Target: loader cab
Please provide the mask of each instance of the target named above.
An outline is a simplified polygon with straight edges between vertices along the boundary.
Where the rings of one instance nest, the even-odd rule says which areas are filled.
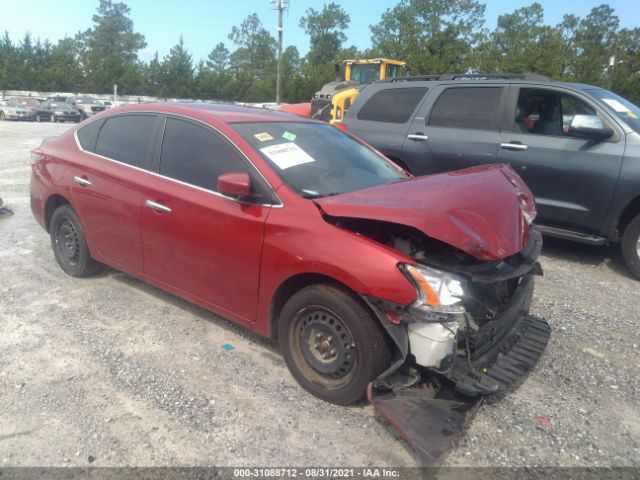
[[[368,60],[347,60],[344,62],[345,66],[345,80],[350,80],[355,82],[359,85],[371,83],[386,78],[393,78],[406,75],[406,63],[401,61],[381,58]]]

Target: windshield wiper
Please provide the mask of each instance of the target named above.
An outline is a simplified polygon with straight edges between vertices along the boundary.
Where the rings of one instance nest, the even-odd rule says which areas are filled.
[[[324,194],[317,193],[303,192],[301,195],[303,198],[310,199],[322,198],[332,196],[338,195],[345,192],[338,192],[322,193]]]

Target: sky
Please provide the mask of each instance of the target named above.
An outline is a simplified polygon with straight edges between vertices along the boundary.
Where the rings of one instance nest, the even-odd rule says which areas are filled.
[[[277,37],[277,14],[269,0],[121,0],[130,7],[135,31],[144,35],[148,46],[138,54],[141,60],[149,61],[157,51],[162,59],[183,35],[185,47],[192,55],[195,63],[206,57],[218,42],[224,42],[232,52],[233,46],[227,37],[233,25],[238,26],[250,14],[257,13],[267,29]],[[17,43],[29,31],[34,38],[48,39],[53,43],[66,36],[71,36],[92,26],[92,17],[99,4],[98,0],[0,0],[0,32],[7,30],[12,40]],[[354,45],[362,50],[371,46],[369,26],[378,22],[383,12],[396,5],[399,0],[334,0],[342,6],[351,18],[346,46]],[[284,46],[295,45],[303,56],[308,51],[309,45],[308,37],[297,24],[308,8],[321,9],[325,1],[289,0],[289,9],[284,18]],[[563,2],[556,0],[537,0],[544,8],[546,24],[556,25],[567,12],[584,18],[593,7],[605,3],[601,0],[576,0]],[[608,3],[619,15],[621,28],[632,28],[640,26],[640,0],[613,0]],[[533,1],[510,0],[510,1],[486,1],[486,27],[493,29],[500,14],[509,13],[518,8],[530,5]]]

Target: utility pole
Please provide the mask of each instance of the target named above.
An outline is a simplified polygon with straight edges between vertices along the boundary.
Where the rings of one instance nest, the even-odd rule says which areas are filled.
[[[288,7],[288,0],[271,0],[275,10],[278,10],[278,47],[277,70],[276,100],[277,105],[281,103],[281,86],[282,78],[281,80],[282,64],[282,52],[283,30],[283,13]]]

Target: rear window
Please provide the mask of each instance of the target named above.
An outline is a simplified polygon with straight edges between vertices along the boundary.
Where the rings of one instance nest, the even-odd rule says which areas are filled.
[[[154,140],[153,135],[157,116],[151,115],[127,115],[107,119],[100,131],[96,146],[96,153],[132,166],[142,168],[146,166]]]
[[[94,121],[81,128],[77,132],[77,137],[82,149],[87,150],[85,151],[95,152],[96,141],[98,133],[103,122],[101,121]]]
[[[433,126],[489,130],[496,130],[498,122],[498,107],[502,89],[498,87],[468,87],[464,88],[450,88],[444,91],[434,104],[428,123]]]
[[[410,88],[391,88],[379,91],[370,98],[361,109],[357,115],[357,119],[372,121],[394,123],[404,123],[409,120],[412,114],[428,90],[426,87],[414,87]]]

